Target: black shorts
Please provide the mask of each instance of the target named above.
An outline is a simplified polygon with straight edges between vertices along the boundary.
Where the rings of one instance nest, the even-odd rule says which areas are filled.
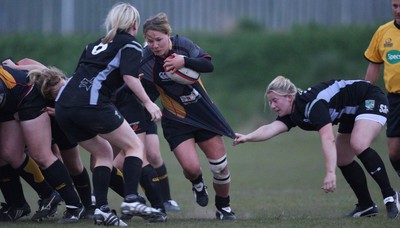
[[[162,118],[161,124],[162,122],[163,133],[165,138],[169,144],[171,151],[176,148],[179,144],[188,139],[194,138],[196,143],[202,142],[214,137],[219,134],[204,129],[195,127],[187,124],[165,118]]]
[[[5,102],[6,104],[7,93],[8,89],[7,88],[2,80],[0,80],[0,111],[3,106],[4,108]]]
[[[151,120],[151,116],[149,112],[145,109],[145,113],[147,126],[146,134],[150,135],[151,134],[158,134],[158,128],[157,123]]]
[[[53,142],[58,146],[61,151],[74,148],[78,144],[75,142],[71,142],[62,130],[56,120],[55,117],[51,117],[51,127]]]
[[[64,132],[68,138],[69,142],[79,142],[87,140],[92,138],[99,134],[106,134],[111,132],[118,128],[123,123],[124,119],[120,112],[116,108],[113,103],[104,104],[100,106],[78,107],[65,107],[58,103],[56,103],[56,119],[59,125]]]
[[[16,113],[15,109],[11,109],[13,110],[6,109],[7,107],[7,103],[9,103],[10,99],[7,99],[6,103],[4,107],[4,109],[0,109],[0,123],[9,121],[14,120],[15,120],[14,114]]]
[[[388,97],[389,105],[389,112],[387,124],[387,128],[386,133],[387,137],[400,137],[400,94],[389,93],[387,96]]]
[[[49,104],[49,101],[44,98],[41,93],[37,87],[33,87],[32,91],[27,95],[26,95],[19,106],[18,111],[19,120],[21,121],[34,119],[41,115],[44,111],[45,107]]]
[[[18,113],[18,119],[21,121],[31,120],[36,118],[42,114],[43,114],[45,108],[49,102],[48,100],[44,99],[40,92],[36,87],[32,87],[28,94],[24,96],[20,103],[18,98],[10,92],[7,94],[7,98],[3,108],[0,111],[0,122],[4,122],[16,119],[15,118],[15,114]]]
[[[158,134],[158,127],[156,123],[156,122],[150,120],[148,121],[147,122],[147,129],[146,134],[150,135],[151,134]]]
[[[122,91],[118,93],[116,100],[114,103],[116,107],[132,128],[135,132],[136,134],[140,134],[141,133],[146,132],[147,128],[146,118],[145,113],[145,109],[141,102],[137,99],[135,95],[127,93],[127,92]]]
[[[338,131],[340,133],[348,134],[352,132],[354,124],[357,119],[365,119],[374,120],[383,124],[384,125],[388,116],[388,100],[386,96],[380,88],[376,86],[371,86],[368,92],[368,96],[366,96],[362,104],[360,104],[355,114],[353,115],[342,115],[339,126]]]

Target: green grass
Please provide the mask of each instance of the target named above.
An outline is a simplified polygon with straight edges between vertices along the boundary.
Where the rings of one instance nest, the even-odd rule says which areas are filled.
[[[173,198],[180,204],[182,211],[177,213],[170,213],[168,222],[161,224],[148,224],[140,218],[136,218],[128,222],[129,226],[186,227],[399,227],[400,219],[390,220],[386,218],[386,214],[379,188],[375,182],[368,176],[370,191],[381,212],[376,217],[370,218],[355,219],[343,218],[343,214],[353,209],[356,202],[354,195],[338,170],[337,171],[337,184],[338,188],[336,192],[327,194],[320,189],[325,173],[323,158],[317,133],[313,132],[305,132],[294,128],[290,133],[282,135],[267,142],[249,143],[232,147],[230,139],[226,139],[229,163],[232,175],[231,196],[231,205],[239,219],[234,222],[223,222],[214,220],[214,193],[212,189],[211,176],[203,155],[200,156],[202,160],[205,179],[209,187],[210,199],[210,204],[204,208],[197,206],[192,196],[190,183],[184,179],[180,166],[162,139],[163,156],[168,169]],[[373,146],[380,154],[386,165],[393,187],[398,190],[400,189],[399,181],[388,161],[385,138],[383,132],[376,141]],[[0,223],[9,227],[63,227],[56,222],[62,215],[65,205],[61,205],[56,218],[37,223],[31,222],[28,217],[14,223]],[[33,210],[37,209],[36,203],[37,197],[30,187],[24,184],[26,197]],[[109,197],[110,205],[118,210],[122,199],[110,190]],[[95,227],[91,221],[83,220],[74,227]],[[82,152],[83,159],[87,162],[87,152]],[[249,131],[244,129],[244,133]]]

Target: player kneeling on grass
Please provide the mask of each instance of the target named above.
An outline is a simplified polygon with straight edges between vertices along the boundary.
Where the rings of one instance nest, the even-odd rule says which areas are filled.
[[[320,136],[325,160],[326,172],[322,188],[326,192],[333,192],[336,188],[336,179],[335,168],[337,164],[358,199],[355,209],[346,216],[355,217],[372,216],[377,214],[378,210],[369,193],[365,174],[360,166],[353,158],[357,156],[368,172],[380,187],[386,207],[388,218],[397,218],[400,208],[399,195],[391,186],[384,164],[376,151],[369,147],[386,122],[388,111],[388,102],[384,93],[377,87],[364,80],[333,80],[320,83],[304,91],[300,91],[290,80],[282,76],[277,76],[269,85],[266,90],[265,97],[271,107],[278,115],[277,119],[271,123],[263,126],[246,135],[237,133],[233,145],[248,142],[264,141],[289,130],[293,127],[298,126],[302,129],[310,131],[318,131]],[[338,132],[335,139],[333,128],[334,124],[339,124]]]

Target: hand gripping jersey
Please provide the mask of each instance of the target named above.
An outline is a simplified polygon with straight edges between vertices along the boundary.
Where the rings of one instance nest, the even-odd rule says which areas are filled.
[[[200,79],[192,85],[185,85],[176,83],[169,78],[163,68],[163,63],[164,59],[154,55],[148,47],[144,47],[144,54],[141,65],[141,70],[144,74],[145,81],[142,80],[148,94],[154,100],[160,97],[163,107],[163,118],[167,118],[214,132],[218,134],[234,138],[235,134],[218,109],[210,99]],[[187,38],[178,35],[171,37],[172,45],[172,49],[169,54],[175,53],[189,57],[200,57],[211,58],[208,54]]]
[[[354,119],[360,112],[374,114],[380,113],[382,116],[386,116],[388,112],[387,106],[387,101],[383,92],[376,86],[372,85],[368,82],[363,80],[333,80],[320,83],[304,91],[297,93],[293,106],[294,111],[289,115],[277,118],[277,120],[282,121],[289,129],[298,125],[301,129],[315,131],[319,130],[328,123],[337,124],[344,120]],[[381,103],[381,98],[386,99]]]
[[[103,103],[109,103],[113,92],[123,85],[123,75],[130,75],[138,78],[140,60],[142,56],[142,47],[135,37],[125,32],[120,32],[114,37],[113,41],[107,44],[103,44],[100,39],[93,43],[88,44],[81,56],[76,70],[72,76],[61,90],[56,101],[65,107],[81,106],[100,105]]]

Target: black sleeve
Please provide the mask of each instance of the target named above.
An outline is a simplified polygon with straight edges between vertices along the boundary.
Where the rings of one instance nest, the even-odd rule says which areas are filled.
[[[144,88],[149,97],[153,102],[157,100],[160,94],[159,93],[154,84],[150,82],[145,79],[142,79],[141,81],[142,85]]]
[[[316,102],[310,111],[309,118],[309,119],[317,131],[319,131],[321,128],[330,123],[332,123],[331,117],[329,111],[329,107],[328,109],[326,101],[322,100],[321,100],[317,102]]]
[[[298,126],[291,120],[290,115],[286,115],[281,117],[279,116],[275,119],[278,121],[284,122],[283,123],[287,126],[288,130],[288,131],[292,128]]]
[[[193,58],[188,57],[184,57],[185,63],[185,67],[189,68],[196,71],[200,73],[208,73],[213,71],[214,67],[210,59],[201,57]]]

